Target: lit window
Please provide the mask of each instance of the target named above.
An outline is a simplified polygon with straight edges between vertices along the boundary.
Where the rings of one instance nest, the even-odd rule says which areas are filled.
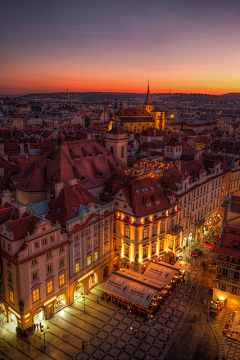
[[[35,301],[39,300],[39,289],[37,289],[33,291],[33,302],[37,302]]]
[[[95,262],[98,258],[98,252],[96,252],[98,251],[94,252],[94,260]]]
[[[130,228],[127,226],[126,225],[124,231],[125,229],[125,237],[130,238]]]
[[[14,295],[12,291],[10,289],[9,294],[9,299],[12,304],[14,304]]]
[[[79,263],[76,263],[75,266],[75,272],[78,273],[80,271],[80,267]]]
[[[107,243],[104,247],[104,253],[106,254],[108,251],[108,245]]]
[[[148,255],[148,246],[145,246],[143,249],[143,258],[147,257]]]
[[[65,282],[65,277],[63,273],[61,276],[60,274],[59,281],[59,286],[62,286]]]
[[[91,255],[87,257],[87,264],[88,266],[91,265]]]
[[[47,293],[49,293],[53,291],[53,281],[51,281],[47,283]]]

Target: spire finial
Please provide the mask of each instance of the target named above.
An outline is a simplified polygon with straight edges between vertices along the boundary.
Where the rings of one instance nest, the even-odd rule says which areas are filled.
[[[146,104],[150,105],[151,103],[150,95],[149,86],[149,77],[148,79],[148,86],[146,98],[144,104]]]

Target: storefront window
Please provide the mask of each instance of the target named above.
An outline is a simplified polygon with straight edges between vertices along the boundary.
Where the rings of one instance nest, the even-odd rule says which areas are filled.
[[[66,302],[65,297],[64,295],[61,295],[55,300],[54,305],[54,313],[58,312],[60,310],[66,306]]]

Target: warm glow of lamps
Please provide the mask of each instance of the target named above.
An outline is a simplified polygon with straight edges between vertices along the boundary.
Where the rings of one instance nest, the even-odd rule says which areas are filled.
[[[226,299],[222,296],[219,297],[221,301],[224,301]]]

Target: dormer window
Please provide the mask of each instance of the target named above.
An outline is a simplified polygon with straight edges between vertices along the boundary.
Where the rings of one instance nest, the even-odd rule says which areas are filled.
[[[83,181],[87,180],[87,177],[84,176],[80,178],[80,181]]]
[[[106,175],[104,172],[100,172],[97,176],[98,177],[102,177]]]

